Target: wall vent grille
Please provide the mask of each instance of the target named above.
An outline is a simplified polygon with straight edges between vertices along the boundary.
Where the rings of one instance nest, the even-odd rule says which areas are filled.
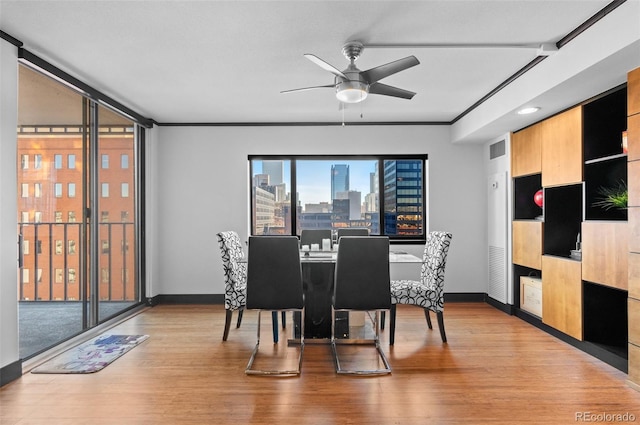
[[[505,155],[506,151],[506,145],[505,140],[501,140],[501,141],[495,143],[491,145],[490,146],[490,159],[494,159],[502,156]]]
[[[505,259],[505,249],[500,247],[489,246],[489,288],[488,295],[492,298],[498,301],[506,304],[506,292]]]

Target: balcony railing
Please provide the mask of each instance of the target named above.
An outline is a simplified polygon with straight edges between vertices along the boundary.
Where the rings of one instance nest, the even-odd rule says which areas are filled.
[[[20,237],[20,270],[18,284],[19,301],[71,301],[88,299],[90,289],[87,283],[85,256],[84,237],[85,228],[83,223],[38,222],[40,223],[17,223]],[[100,301],[134,301],[138,299],[138,289],[135,283],[134,223],[130,222],[99,223],[99,275],[98,295]]]

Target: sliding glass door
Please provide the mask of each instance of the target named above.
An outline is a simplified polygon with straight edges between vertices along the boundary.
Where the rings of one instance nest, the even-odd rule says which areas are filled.
[[[138,128],[133,121],[97,103],[50,77],[21,64],[19,71],[18,154],[18,229],[21,239],[18,289],[20,354],[24,360],[84,331],[140,302],[140,283],[138,278],[137,239],[137,187],[138,175],[137,158]]]
[[[136,138],[134,122],[104,107],[98,107],[98,114],[99,129],[97,141],[97,155],[96,180],[93,186],[97,188],[96,207],[97,231],[97,278],[98,284],[99,320],[104,320],[137,302],[139,298],[136,261],[136,186]]]

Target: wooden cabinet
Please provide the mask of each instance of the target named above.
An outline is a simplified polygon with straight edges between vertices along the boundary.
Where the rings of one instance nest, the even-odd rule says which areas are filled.
[[[532,174],[541,173],[541,124],[535,124],[520,131],[512,134],[511,139],[511,172],[513,177],[523,176]]]
[[[542,256],[542,305],[543,311],[542,318],[543,322],[581,341],[583,337],[582,320],[582,294],[581,263],[574,260],[550,256]]]
[[[628,344],[628,381],[633,388],[640,390],[640,179],[640,67],[628,73],[627,100],[628,113],[627,124],[628,156],[628,174],[629,205],[628,214],[629,219],[628,262],[628,331],[629,335]]]
[[[514,221],[512,230],[513,238],[513,250],[512,254],[514,263],[523,266],[539,270],[541,269],[542,245],[542,222],[530,221]]]
[[[588,281],[624,290],[628,289],[628,254],[628,231],[626,222],[615,222],[585,221],[582,225],[582,279]]]
[[[541,133],[542,183],[544,187],[567,184],[578,183],[582,181],[583,160],[582,149],[582,107],[578,106],[541,122]]]
[[[630,252],[628,255],[628,294],[630,298],[634,298],[640,301],[640,253]]]
[[[640,67],[628,73],[627,81],[628,91],[627,111],[629,116],[640,114]]]

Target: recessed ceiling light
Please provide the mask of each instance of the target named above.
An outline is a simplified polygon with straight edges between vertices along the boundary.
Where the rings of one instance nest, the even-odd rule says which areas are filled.
[[[517,113],[521,115],[528,114],[530,114],[536,112],[541,108],[538,107],[527,107],[518,111]]]

